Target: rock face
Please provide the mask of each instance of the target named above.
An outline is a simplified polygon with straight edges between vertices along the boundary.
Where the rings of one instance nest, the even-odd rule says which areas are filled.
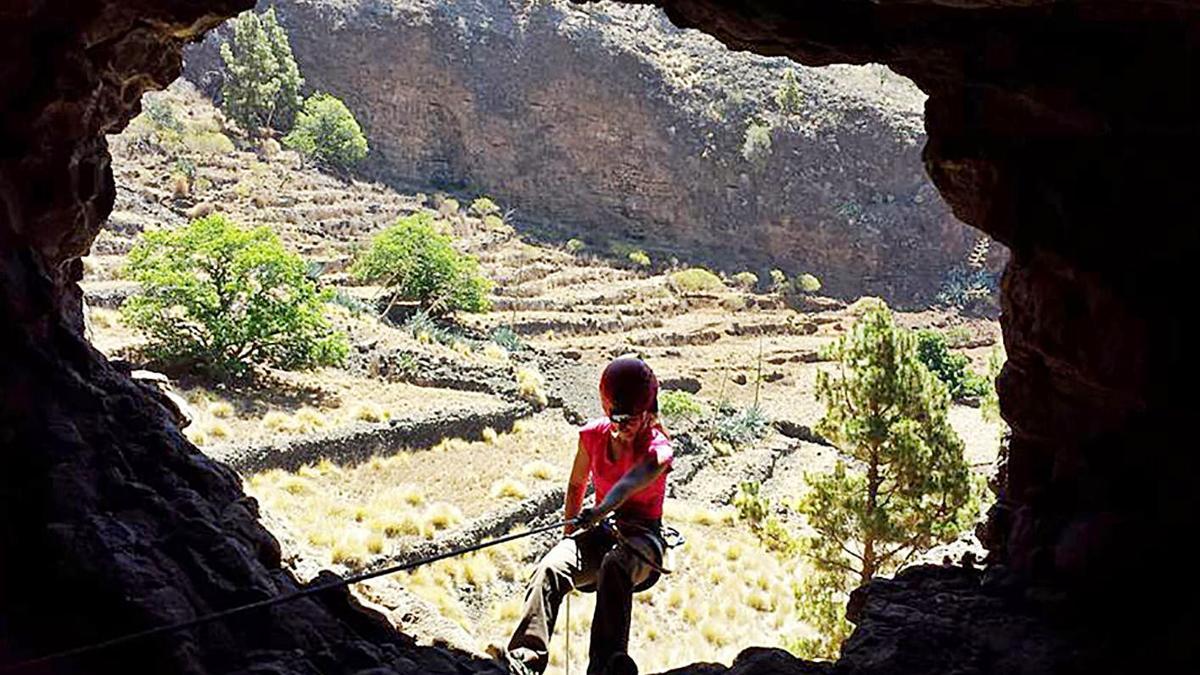
[[[423,188],[491,195],[522,218],[555,227],[560,237],[580,237],[603,253],[613,241],[633,242],[661,261],[675,254],[732,272],[750,268],[764,276],[771,267],[816,274],[833,296],[879,295],[900,306],[933,302],[947,270],[964,262],[979,234],[955,220],[921,168],[923,93],[883,67],[806,68],[782,59],[731,52],[709,36],[676,28],[651,8],[575,5],[562,0],[535,3],[494,0],[467,3],[288,0],[275,3],[309,86],[343,97],[372,141],[371,170],[386,179]],[[217,31],[185,58],[187,76],[201,83],[221,68],[217,48],[226,31]],[[769,159],[758,166],[742,156],[745,129],[756,116],[774,122]],[[773,97],[788,67],[795,68],[802,109],[790,116],[780,113]],[[998,273],[1003,255],[992,261]]]
[[[832,672],[956,672],[1054,672],[1068,649],[1099,671],[1118,671],[1136,659],[1143,672],[1182,672],[1196,661],[1195,584],[1164,583],[1184,559],[1176,550],[1198,508],[1189,400],[1199,368],[1187,350],[1186,313],[1178,299],[1200,245],[1193,223],[1194,159],[1200,155],[1200,102],[1193,75],[1200,70],[1200,8],[1182,1],[866,0],[818,3],[661,0],[674,22],[705,29],[732,46],[817,63],[876,61],[889,64],[928,92],[926,168],[959,217],[1007,244],[1014,252],[1003,282],[1005,340],[1010,359],[999,383],[1002,409],[1013,430],[1005,475],[989,532],[995,582],[1029,605],[990,601],[986,577],[941,577],[916,573],[874,583],[854,602],[859,627]],[[114,190],[103,135],[128,122],[144,89],[163,86],[178,74],[181,44],[248,3],[181,0],[18,2],[0,9],[0,357],[0,654],[5,662],[285,591],[296,584],[278,565],[279,552],[231,472],[207,459],[184,440],[152,397],[88,346],[80,336],[79,261],[112,206]],[[482,666],[435,649],[421,650],[342,598],[325,597],[226,626],[211,627],[60,668],[68,672],[187,672],[459,672]],[[771,651],[742,672],[805,672]],[[1038,630],[992,630],[1033,613],[1031,627],[1049,626],[1051,641]],[[975,659],[969,655],[1019,652],[1046,656],[1028,661]],[[947,639],[920,640],[922,625]]]
[[[143,90],[163,87],[179,75],[182,44],[248,4],[239,0],[203,2],[154,2],[8,3],[0,12],[0,96],[4,111],[0,131],[0,454],[0,663],[4,664],[288,592],[300,586],[280,565],[280,545],[259,523],[257,505],[243,494],[239,476],[207,458],[185,440],[154,396],[95,352],[82,338],[78,256],[84,253],[113,205],[114,189],[104,134],[118,129],[135,114]],[[438,648],[417,648],[378,615],[361,610],[346,594],[331,593],[240,619],[47,665],[26,672],[128,673],[357,672],[385,666],[389,672],[461,673],[488,666]]]

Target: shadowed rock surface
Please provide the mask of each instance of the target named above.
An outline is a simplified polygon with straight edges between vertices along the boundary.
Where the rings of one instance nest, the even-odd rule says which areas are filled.
[[[1178,671],[1195,662],[1194,584],[1168,586],[1171,604],[1157,608],[1157,587],[1180,557],[1175,547],[1197,510],[1190,406],[1178,396],[1197,380],[1178,299],[1200,246],[1191,217],[1200,134],[1194,73],[1200,72],[1200,18],[1193,3],[1161,1],[942,0],[724,3],[707,0],[664,0],[669,16],[680,25],[700,27],[733,46],[810,63],[883,61],[927,92],[925,166],[957,215],[1009,246],[1014,254],[1004,277],[1002,322],[1009,361],[999,383],[1002,409],[1013,430],[1006,471],[988,530],[993,566],[984,577],[919,570],[873,583],[855,597],[857,628],[832,672],[948,673],[1121,671]],[[103,134],[118,130],[136,111],[142,90],[163,87],[178,75],[181,46],[248,2],[89,1],[8,4],[0,13],[0,99],[5,110],[0,129],[0,458],[0,656],[5,662],[291,590],[297,582],[280,568],[278,543],[261,526],[234,473],[200,454],[170,425],[168,414],[82,340],[78,263],[112,206],[114,190]],[[61,668],[63,672],[243,672],[461,672],[488,666],[436,649],[423,649],[341,597],[313,599],[229,625],[217,625]],[[802,672],[813,667],[772,652],[752,652],[732,669],[740,673]],[[1024,602],[992,601],[987,578]]]

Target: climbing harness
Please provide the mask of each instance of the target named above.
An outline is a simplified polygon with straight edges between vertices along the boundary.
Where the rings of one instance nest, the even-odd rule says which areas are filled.
[[[410,570],[421,566],[567,526],[576,524],[576,518],[506,535],[490,540],[415,560],[344,578],[331,582],[305,588],[281,595],[219,611],[191,619],[120,636],[107,640],[77,647],[7,665],[0,665],[0,673],[13,673],[48,663],[91,653],[145,639],[197,627],[248,612],[273,606],[402,571]]]
[[[601,524],[616,540],[619,546],[644,562],[660,575],[673,573],[670,569],[652,559],[639,549],[631,544],[622,533],[618,524],[612,521],[605,521]],[[675,528],[668,526],[662,526],[658,534],[664,545],[664,558],[670,550],[682,545],[685,541],[681,533]]]

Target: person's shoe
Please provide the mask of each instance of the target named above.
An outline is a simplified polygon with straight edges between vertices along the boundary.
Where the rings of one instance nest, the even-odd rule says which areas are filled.
[[[610,657],[605,669],[605,675],[638,675],[638,667],[632,658],[627,653],[619,652]]]

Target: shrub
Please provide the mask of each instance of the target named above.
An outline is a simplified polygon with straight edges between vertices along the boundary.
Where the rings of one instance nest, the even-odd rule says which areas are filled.
[[[746,291],[751,291],[755,289],[759,282],[759,278],[757,274],[749,271],[744,271],[734,275],[733,280],[738,287]]]
[[[521,368],[515,371],[519,396],[540,408],[545,408],[548,404],[548,398],[544,390],[544,381],[542,377],[537,371],[527,368]]]
[[[756,481],[747,481],[740,484],[738,492],[734,497],[732,503],[736,510],[740,520],[747,523],[752,531],[759,539],[766,549],[787,556],[793,555],[800,549],[800,543],[772,513],[770,500],[760,494],[761,484]]]
[[[715,441],[727,444],[730,448],[736,449],[766,436],[769,421],[759,407],[753,406],[739,410],[723,403],[710,419],[706,421],[706,436],[710,442]]]
[[[984,397],[991,386],[987,380],[969,369],[970,360],[966,355],[950,351],[945,334],[935,330],[922,330],[917,332],[917,355],[922,363],[945,384],[951,397],[956,400],[961,400],[967,397]]]
[[[498,326],[491,331],[490,338],[491,341],[510,352],[519,351],[524,347],[517,333],[507,326]]]
[[[796,79],[795,71],[789,67],[784,73],[779,87],[775,93],[775,101],[780,111],[786,115],[797,115],[802,111],[803,98]]]
[[[798,276],[795,280],[795,286],[801,293],[810,294],[818,292],[822,286],[820,281],[811,274],[805,273]]]
[[[998,345],[992,349],[988,359],[988,372],[985,380],[987,384],[981,403],[981,412],[984,420],[1003,423],[1000,413],[997,389],[995,383],[1006,361],[1006,355],[1002,346]]]
[[[256,133],[261,127],[288,128],[300,104],[300,89],[303,83],[286,34],[278,23],[273,7],[260,15],[248,10],[229,22],[233,33],[231,40],[222,44],[220,51],[226,70],[222,91],[222,109],[247,132]]]
[[[315,282],[304,275],[306,267],[302,258],[286,251],[277,236],[265,227],[245,229],[217,214],[195,221],[182,229],[147,232],[129,254],[128,275],[142,288],[123,305],[124,321],[149,336],[149,355],[169,362],[196,365],[219,376],[245,374],[255,365],[301,368],[342,362],[349,349],[344,335],[332,329],[321,310],[328,295],[318,292]]]
[[[577,254],[585,248],[584,242],[576,238],[572,238],[566,242],[566,250],[572,254]]]
[[[481,217],[494,214],[498,212],[499,208],[495,202],[486,196],[481,196],[473,201],[470,206],[470,211],[474,214]]]
[[[156,128],[181,133],[184,128],[182,123],[175,114],[173,106],[160,95],[148,95],[143,98],[143,112]]]
[[[993,297],[998,290],[999,284],[998,276],[984,268],[970,268],[959,266],[949,270],[943,280],[937,296],[937,301],[942,304],[960,309],[964,309],[974,301]]]
[[[640,250],[636,250],[628,254],[628,258],[631,262],[640,267],[649,267],[651,264],[651,259],[645,251]]]
[[[685,391],[671,390],[664,390],[658,396],[659,409],[664,418],[671,420],[698,418],[703,412],[703,408],[693,395]]]
[[[753,121],[747,126],[741,151],[743,158],[759,170],[764,169],[772,154],[772,128],[770,124],[760,121]]]
[[[861,317],[870,312],[879,309],[888,309],[886,302],[880,298],[873,296],[862,296],[848,306],[847,311],[851,316],[857,317]]]
[[[401,219],[375,237],[370,247],[352,266],[351,273],[361,281],[380,284],[392,292],[393,300],[415,301],[430,314],[436,315],[456,311],[485,312],[490,306],[487,296],[492,284],[480,274],[475,258],[460,253],[454,249],[448,236],[438,233],[433,226],[433,216],[427,213],[418,213]]]
[[[713,292],[722,290],[726,287],[718,276],[706,269],[695,267],[671,273],[670,282],[679,292],[688,293]]]
[[[328,94],[316,93],[306,99],[293,129],[283,140],[285,145],[322,164],[339,168],[346,168],[362,160],[368,152],[368,144],[357,121],[341,100]]]
[[[231,140],[224,134],[218,131],[202,131],[191,133],[186,133],[183,137],[184,146],[191,152],[204,155],[226,155],[234,152],[235,148]]]
[[[784,290],[788,283],[787,275],[782,270],[776,269],[772,269],[769,273],[771,281],[771,290],[778,292]]]

